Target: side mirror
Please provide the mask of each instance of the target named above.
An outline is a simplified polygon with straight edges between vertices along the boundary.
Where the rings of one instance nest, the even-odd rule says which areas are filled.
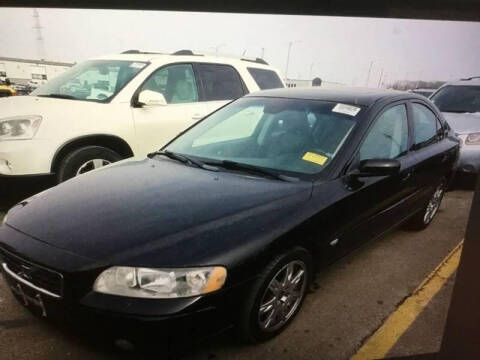
[[[355,178],[367,177],[384,176],[390,176],[399,173],[401,165],[399,161],[394,159],[371,159],[367,160],[361,160],[358,170],[350,173],[349,175]]]
[[[167,102],[163,94],[150,90],[144,90],[139,93],[137,103],[142,106],[163,106],[167,105]]]

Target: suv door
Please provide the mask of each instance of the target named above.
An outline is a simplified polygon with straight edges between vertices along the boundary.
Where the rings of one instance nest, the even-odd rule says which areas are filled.
[[[341,255],[358,246],[364,241],[379,235],[405,218],[410,212],[410,200],[415,191],[413,169],[416,161],[409,149],[411,142],[406,102],[397,102],[386,107],[376,116],[343,178],[347,188],[344,199],[338,202],[333,216],[337,219],[336,223],[341,225],[334,237],[338,239],[338,246],[332,249],[334,255]],[[397,175],[387,176],[364,177],[354,180],[347,174],[357,169],[361,160],[369,159],[397,159],[401,165],[400,171]]]
[[[200,92],[201,101],[204,101],[206,108],[207,114],[212,112],[231,101],[243,96],[244,94],[248,92],[240,76],[235,68],[229,65],[206,63],[194,63],[195,71],[201,87]]]
[[[423,206],[426,199],[430,197],[432,190],[436,187],[443,176],[448,177],[456,157],[456,149],[454,143],[446,139],[447,130],[439,119],[437,115],[427,104],[417,101],[411,101],[409,105],[413,128],[413,147],[417,163],[415,171],[416,175],[416,179],[421,190],[419,198],[419,206]]]
[[[150,90],[162,94],[166,101],[166,105],[137,106],[132,108],[136,131],[137,145],[136,155],[144,156],[150,152],[157,150],[181,132],[205,116],[207,112],[205,104],[199,101],[199,88],[192,64],[186,63],[178,63],[162,67],[152,73],[136,92],[136,97],[142,90]]]

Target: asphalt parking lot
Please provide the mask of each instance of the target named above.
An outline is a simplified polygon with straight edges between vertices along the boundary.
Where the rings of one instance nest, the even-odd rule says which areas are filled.
[[[222,334],[202,344],[181,358],[190,359],[350,359],[387,319],[460,242],[463,238],[473,193],[466,190],[456,190],[447,194],[438,215],[430,227],[422,232],[415,232],[399,229],[376,241],[371,242],[344,258],[321,273],[315,281],[319,288],[308,297],[301,312],[289,328],[276,339],[260,345],[241,345],[232,333]],[[136,352],[126,352],[107,346],[102,346],[53,327],[34,317],[12,298],[2,278],[0,282],[0,358],[20,360],[33,359],[86,359],[141,358],[146,356]],[[433,352],[439,348],[454,279],[452,275],[428,304],[388,352],[388,357]],[[163,358],[162,349],[153,358]]]

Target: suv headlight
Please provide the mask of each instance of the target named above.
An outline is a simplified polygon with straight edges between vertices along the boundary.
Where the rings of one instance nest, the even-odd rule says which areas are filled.
[[[132,267],[114,266],[102,272],[97,278],[92,289],[97,292],[130,297],[149,298],[173,298],[194,296],[209,293],[218,290],[224,285],[227,273],[225,268],[220,266],[196,268],[170,269],[137,268]]]
[[[36,133],[39,127],[43,117],[36,115],[32,115],[30,116],[19,116],[7,118],[0,119],[0,140],[20,140],[31,139]]]
[[[480,145],[480,132],[476,132],[478,133],[472,133],[467,136],[465,143],[468,145]]]

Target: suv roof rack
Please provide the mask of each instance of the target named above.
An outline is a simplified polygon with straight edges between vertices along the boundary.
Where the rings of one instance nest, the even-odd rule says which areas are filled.
[[[127,50],[122,52],[121,54],[161,54],[163,53],[155,52],[150,52],[137,50],[131,49],[133,50]]]
[[[203,54],[195,54],[192,50],[186,49],[181,49],[183,50],[179,50],[172,53],[171,55],[182,55],[199,56],[203,56]]]
[[[258,58],[255,59],[251,59],[243,58],[240,60],[245,61],[251,62],[267,65],[269,65],[264,59],[256,57]]]
[[[475,79],[480,79],[480,76],[474,76],[472,77],[459,79],[462,81],[467,81]]]

